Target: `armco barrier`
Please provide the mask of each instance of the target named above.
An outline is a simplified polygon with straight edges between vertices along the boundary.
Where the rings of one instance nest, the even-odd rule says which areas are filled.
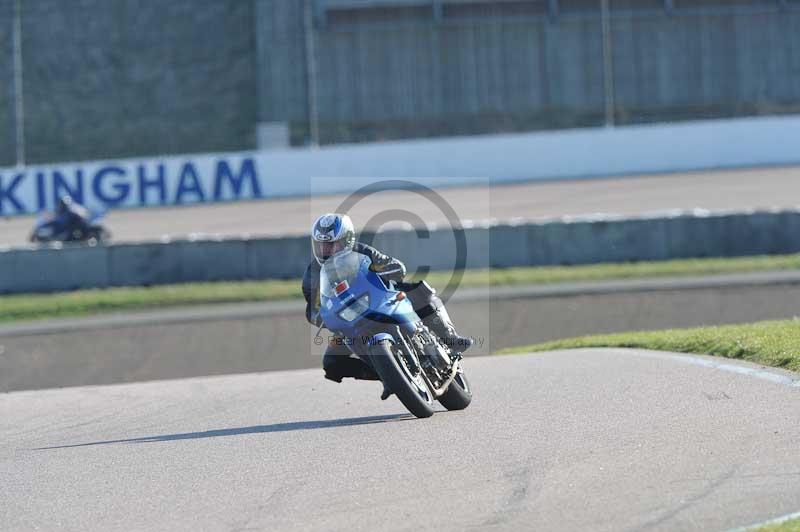
[[[0,252],[0,293],[16,293],[66,291],[86,287],[104,287],[109,285],[108,249],[103,247],[69,248],[62,249],[56,248],[15,250]]]
[[[247,259],[249,278],[255,279],[270,278],[296,278],[301,276],[311,259],[311,249],[309,239],[305,237],[286,237],[282,238],[262,239],[250,239]]]
[[[800,210],[784,211],[732,212],[689,212],[628,218],[595,216],[513,224],[479,225],[463,228],[465,268],[474,268],[597,263],[701,257],[720,257],[800,252]],[[189,282],[301,277],[311,258],[309,240],[304,237],[192,240],[163,243],[119,244],[93,247],[33,248],[10,249],[0,252],[0,293],[48,292],[111,286],[140,286]],[[362,239],[405,261],[410,273],[420,269],[447,270],[456,266],[457,245],[453,230],[440,228],[425,232],[395,230],[362,235]]]

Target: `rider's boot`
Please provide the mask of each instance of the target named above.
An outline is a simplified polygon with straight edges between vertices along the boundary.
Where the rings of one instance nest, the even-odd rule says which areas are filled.
[[[387,386],[385,383],[381,383],[383,384],[383,388],[381,396],[381,400],[385,400],[389,398],[393,393]]]
[[[373,381],[380,380],[380,378],[373,368],[361,359],[351,357],[340,349],[332,348],[324,356],[323,361],[324,377],[327,379],[337,383],[341,383],[343,378],[353,378],[357,380],[366,380]],[[380,399],[385,400],[394,393],[384,383]]]
[[[455,328],[445,307],[441,306],[432,314],[423,320],[426,326],[449,347],[456,352],[462,353],[469,349],[474,343],[471,338],[460,335]]]
[[[326,355],[323,360],[324,375],[326,379],[339,383],[345,378],[353,378],[357,380],[368,380],[372,381],[381,380],[372,367],[360,359],[344,355]]]
[[[365,364],[363,366],[353,368],[355,371],[346,372],[349,374],[343,375],[340,371],[327,368],[325,371],[324,377],[327,379],[337,383],[341,383],[343,378],[351,377],[357,380],[367,380],[372,381],[380,379],[376,372],[370,367]],[[381,395],[381,400],[386,400],[394,393],[387,387],[386,383],[382,383],[383,387]],[[352,367],[351,363],[346,364]],[[352,358],[349,360],[358,360]],[[360,360],[357,361],[363,364]]]
[[[326,370],[324,377],[329,380],[339,383],[341,383],[343,378],[351,377],[357,380],[367,380],[371,381],[380,380],[380,379],[376,372],[368,365],[364,364],[363,366],[354,368],[356,370],[351,372],[347,375],[342,375],[339,373]],[[383,388],[381,395],[381,400],[387,400],[393,393],[386,384],[382,382]],[[357,361],[363,364],[362,360]],[[351,358],[350,360],[358,360]]]
[[[411,300],[415,310],[422,319],[423,323],[438,337],[455,352],[464,352],[473,345],[473,340],[468,337],[461,336],[457,331],[441,299],[437,295],[436,291],[425,280],[415,283],[404,283],[400,285]]]

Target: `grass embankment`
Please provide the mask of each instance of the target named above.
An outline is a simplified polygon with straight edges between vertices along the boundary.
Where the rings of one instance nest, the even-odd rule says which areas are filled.
[[[546,351],[562,349],[597,347],[613,347],[636,348],[689,353],[714,355],[728,358],[746,360],[754,363],[796,371],[800,371],[800,319],[778,321],[766,321],[749,324],[642,332],[621,333],[587,336],[507,349],[499,352],[503,354]]]
[[[262,301],[301,297],[299,280],[267,280],[269,281],[201,283],[147,287],[101,289],[42,295],[20,295],[0,297],[0,322],[71,316],[81,316],[111,312],[194,305]],[[461,286],[469,287],[512,285],[549,284],[554,283],[673,276],[684,276],[800,269],[800,255],[750,257],[727,259],[700,259],[558,267],[535,267],[465,271]],[[450,273],[433,272],[426,277],[435,287],[444,287],[450,278]]]
[[[791,519],[793,520],[786,521],[782,523],[767,525],[759,527],[752,529],[752,532],[800,532],[800,519]]]

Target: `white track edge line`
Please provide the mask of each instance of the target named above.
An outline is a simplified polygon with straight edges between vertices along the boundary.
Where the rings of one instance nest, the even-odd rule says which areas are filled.
[[[674,353],[646,350],[635,353],[642,356],[680,361],[685,363],[707,367],[757,378],[779,384],[795,388],[800,388],[800,375],[794,377],[766,369],[758,368],[752,368],[748,366],[726,363],[724,357],[719,361],[710,358],[706,358],[702,355],[694,355],[686,353]],[[602,348],[605,349],[614,349],[612,348]],[[627,350],[622,349],[623,352]]]
[[[785,522],[789,521],[793,519],[800,518],[800,512],[796,512],[779,517],[766,521],[734,529],[727,531],[728,532],[745,532],[750,531],[766,526],[781,524]]]

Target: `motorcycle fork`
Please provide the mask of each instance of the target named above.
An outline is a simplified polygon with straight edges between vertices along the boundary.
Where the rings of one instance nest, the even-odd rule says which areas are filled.
[[[416,373],[417,372],[424,375],[424,371],[418,362],[413,349],[408,343],[403,333],[399,327],[396,327],[396,333],[397,337],[401,343],[402,348],[407,361],[410,365],[409,369]]]

